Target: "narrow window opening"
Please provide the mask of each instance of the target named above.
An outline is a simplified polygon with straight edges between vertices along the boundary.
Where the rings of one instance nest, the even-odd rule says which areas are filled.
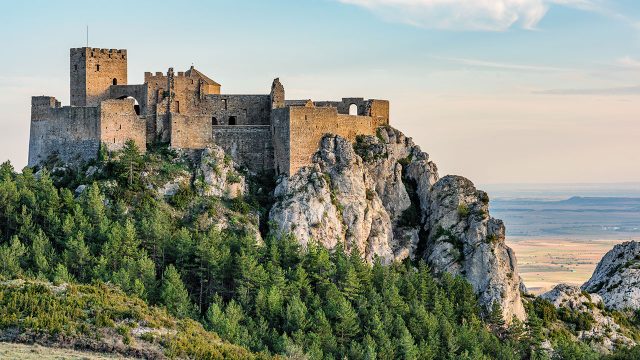
[[[212,126],[218,125],[218,122],[216,117],[212,117]]]
[[[78,66],[76,65],[74,65],[74,70],[77,71],[78,70]]]
[[[230,116],[229,119],[229,125],[236,125],[236,116]]]
[[[100,71],[100,66],[98,63],[96,66],[96,71]]]
[[[115,78],[113,78],[112,83],[113,85],[117,85],[117,79]]]
[[[226,99],[222,99],[222,102],[224,110],[227,110],[227,101]]]
[[[120,123],[119,128],[120,131],[122,129],[122,125]]]
[[[114,138],[113,141],[114,144],[116,142],[116,138]]]

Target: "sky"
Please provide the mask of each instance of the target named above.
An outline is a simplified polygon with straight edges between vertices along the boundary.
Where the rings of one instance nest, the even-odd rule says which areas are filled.
[[[0,162],[9,159],[18,170],[27,164],[31,95],[55,95],[66,106],[69,102],[69,48],[86,46],[86,25],[89,29],[89,47],[128,49],[128,84],[142,83],[144,71],[186,70],[191,64],[221,84],[223,93],[268,94],[272,79],[278,76],[285,87],[287,99],[331,100],[349,96],[390,100],[392,125],[412,137],[439,167],[440,175],[460,174],[479,184],[522,183],[601,183],[640,182],[640,2],[633,0],[335,0],[167,1],[1,1],[0,28],[4,49],[0,59]]]

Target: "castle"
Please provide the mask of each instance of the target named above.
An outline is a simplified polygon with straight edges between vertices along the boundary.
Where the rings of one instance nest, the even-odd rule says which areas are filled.
[[[64,106],[53,96],[32,96],[29,154],[29,166],[35,166],[54,156],[64,162],[86,161],[97,158],[101,144],[111,151],[121,149],[127,141],[132,139],[143,152],[147,144],[164,142],[177,149],[202,149],[212,142],[220,146],[238,163],[254,173],[268,172],[291,175],[301,167],[309,164],[323,135],[327,133],[337,134],[353,141],[358,134],[375,134],[378,127],[389,124],[389,102],[384,100],[365,100],[361,98],[344,98],[340,101],[286,100],[284,88],[278,79],[274,79],[269,95],[234,95],[221,93],[221,85],[203,74],[192,66],[188,71],[175,73],[171,67],[166,74],[145,72],[143,84],[127,85],[127,50],[82,47],[70,49],[70,106]]]

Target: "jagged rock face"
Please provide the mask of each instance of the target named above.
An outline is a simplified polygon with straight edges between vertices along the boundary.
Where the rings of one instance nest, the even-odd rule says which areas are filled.
[[[618,346],[631,346],[636,345],[634,341],[623,334],[623,331],[611,316],[606,315],[598,306],[603,300],[598,294],[590,294],[577,286],[565,284],[559,284],[549,291],[539,296],[542,298],[548,300],[557,308],[565,308],[577,312],[590,314],[593,319],[591,330],[582,330],[577,332],[577,336],[581,340],[589,342],[591,346],[602,352],[612,350]]]
[[[447,272],[465,277],[479,294],[481,303],[488,305],[498,302],[502,307],[505,318],[509,320],[514,316],[523,320],[526,316],[520,293],[521,281],[517,269],[515,254],[505,243],[505,229],[502,221],[490,217],[488,211],[489,198],[485,192],[476,189],[469,180],[458,176],[446,176],[433,185],[429,198],[429,210],[425,230],[429,235],[424,257],[436,272]]]
[[[289,178],[281,177],[275,191],[276,201],[268,216],[279,233],[293,233],[303,246],[314,240],[331,249],[341,243],[347,250],[356,249],[370,262],[377,256],[384,262],[399,261],[406,258],[424,258],[436,272],[445,271],[466,277],[480,296],[481,303],[488,308],[495,301],[499,301],[504,311],[505,320],[510,321],[513,316],[524,319],[525,313],[520,297],[520,281],[513,252],[504,243],[504,227],[501,221],[489,217],[487,193],[476,190],[471,182],[461,177],[448,176],[439,180],[436,166],[422,150],[399,131],[389,127],[379,129],[378,136],[359,136],[353,144],[338,136],[326,135],[311,164]],[[418,244],[423,244],[424,251],[418,254]]]
[[[631,241],[617,245],[604,256],[598,264],[591,277],[582,287],[585,291],[596,293],[600,295],[606,307],[619,310],[630,309],[635,310],[640,308],[640,243],[635,241]]]
[[[196,172],[195,186],[199,195],[212,196],[228,198],[234,198],[239,196],[243,196],[247,189],[245,177],[236,171],[233,161],[224,152],[219,146],[212,144],[202,151],[199,161],[200,165]]]
[[[278,184],[275,193],[279,199],[270,212],[270,219],[280,231],[293,233],[304,246],[314,240],[331,249],[340,243],[348,252],[355,248],[370,262],[374,256],[380,257],[383,262],[387,263],[393,260],[391,223],[390,219],[373,187],[373,183],[363,165],[362,159],[356,155],[350,143],[341,137],[327,136],[322,141],[320,149],[313,158],[314,167],[304,168],[289,179],[284,179]]]

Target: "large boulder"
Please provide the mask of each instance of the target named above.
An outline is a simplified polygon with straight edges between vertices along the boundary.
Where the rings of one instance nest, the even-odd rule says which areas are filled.
[[[275,191],[276,201],[268,216],[276,232],[293,234],[303,246],[314,240],[330,249],[340,244],[348,251],[355,249],[370,263],[376,256],[385,262],[424,258],[436,272],[447,272],[467,278],[480,296],[481,304],[489,309],[496,300],[503,308],[505,320],[510,321],[513,316],[524,320],[525,313],[520,296],[521,282],[517,270],[515,255],[504,243],[504,227],[501,221],[490,217],[488,213],[488,195],[476,189],[470,181],[461,177],[451,176],[439,179],[436,166],[422,150],[399,131],[389,127],[378,128],[377,136],[358,136],[353,144],[340,136],[328,135],[323,138],[310,166],[304,167],[290,177],[281,177]]]
[[[635,310],[640,309],[640,243],[635,241],[631,241],[616,245],[613,249],[606,253],[598,264],[591,277],[582,287],[586,291],[599,294],[602,298],[605,305],[608,308],[620,310],[629,309]]]

